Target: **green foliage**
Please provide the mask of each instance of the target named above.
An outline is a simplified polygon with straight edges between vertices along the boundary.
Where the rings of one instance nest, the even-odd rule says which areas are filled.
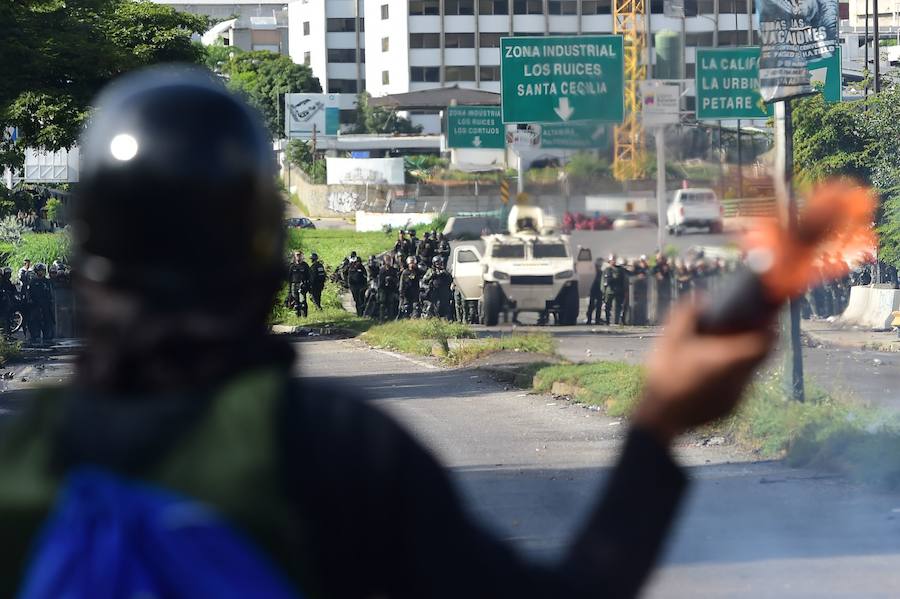
[[[327,164],[324,158],[319,157],[316,161],[311,142],[305,140],[293,139],[288,142],[286,149],[286,156],[289,163],[301,169],[310,179],[313,184],[324,184],[327,179]]]
[[[21,0],[0,2],[0,20],[5,26],[0,40],[0,130],[15,126],[18,131],[18,141],[4,140],[0,145],[0,166],[19,167],[24,159],[24,147],[39,147],[55,150],[73,145],[80,134],[88,117],[89,103],[103,85],[120,74],[139,67],[162,62],[197,62],[202,55],[189,39],[193,33],[202,33],[208,24],[205,18],[178,12],[168,6],[138,0],[83,0],[64,2],[60,0]]]
[[[449,165],[449,161],[437,155],[425,154],[427,155],[413,155],[404,157],[405,168],[407,176],[408,182],[425,181],[431,179],[438,169],[445,169]]]
[[[604,361],[586,364],[565,364],[548,366],[539,370],[534,377],[534,388],[539,391],[546,392],[551,390],[554,383],[562,383],[572,386],[575,390],[573,401],[604,407],[609,416],[618,417],[628,415],[637,404],[641,395],[643,384],[643,368],[622,362],[608,362]]]
[[[227,79],[227,87],[240,94],[261,113],[269,131],[274,140],[284,137],[284,93],[321,92],[321,86],[317,78],[313,76],[310,66],[294,63],[289,57],[268,51],[237,52],[224,57],[222,51],[216,48],[214,57],[206,60],[216,62],[219,73]]]
[[[515,334],[475,339],[463,339],[454,347],[449,347],[445,360],[449,363],[456,365],[467,364],[481,357],[501,351],[551,355],[555,353],[556,344],[551,335],[543,333],[536,334]]]
[[[878,230],[880,238],[880,258],[885,261],[894,265],[900,267],[900,187],[893,187],[884,193],[883,213]]]
[[[60,223],[64,221],[64,205],[58,198],[54,197],[49,199],[45,205],[46,214],[48,219],[54,222]]]
[[[395,111],[379,107],[371,107],[370,102],[371,97],[366,91],[358,95],[357,108],[357,122],[352,132],[359,134],[412,134],[421,133],[423,127],[412,124],[409,120],[399,116]]]
[[[56,233],[23,233],[20,243],[11,247],[6,264],[15,270],[21,265],[25,258],[29,258],[33,264],[40,262],[50,264],[56,259],[69,263],[71,247],[69,236],[67,232],[58,232]]]
[[[374,326],[367,331],[362,337],[365,342],[372,346],[423,356],[436,355],[447,356],[449,352],[449,339],[475,338],[475,332],[465,324],[449,322],[442,319],[430,318],[428,319],[402,320]]]
[[[26,228],[13,216],[8,216],[0,220],[0,243],[9,246],[16,246],[20,244],[26,232]]]
[[[591,153],[583,152],[579,152],[573,156],[565,166],[565,170],[568,176],[574,179],[586,182],[603,179],[607,179],[611,177],[611,168],[609,163],[606,159],[598,157]]]

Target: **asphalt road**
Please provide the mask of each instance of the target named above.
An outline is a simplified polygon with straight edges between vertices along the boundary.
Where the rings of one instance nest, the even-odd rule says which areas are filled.
[[[443,370],[419,361],[364,348],[354,341],[320,341],[300,343],[299,373],[355,387],[409,427],[450,468],[474,517],[536,559],[557,558],[595,496],[615,456],[623,431],[622,423],[552,398],[508,390],[473,370]],[[900,499],[807,470],[793,470],[775,462],[754,462],[731,447],[678,446],[679,461],[687,465],[695,482],[660,569],[645,596],[653,598],[758,597],[896,597],[900,589]]]
[[[808,385],[817,385],[842,395],[847,395],[871,404],[900,412],[900,353],[841,349],[803,347],[805,373]],[[520,327],[516,330],[533,330],[552,334],[558,343],[558,351],[565,359],[575,362],[584,362],[606,360],[619,360],[635,363],[643,362],[651,349],[654,338],[659,335],[660,329],[656,327],[624,327],[586,326],[564,327]],[[780,366],[784,358],[780,354],[771,358],[772,367]],[[511,331],[510,325],[489,329],[496,333]]]

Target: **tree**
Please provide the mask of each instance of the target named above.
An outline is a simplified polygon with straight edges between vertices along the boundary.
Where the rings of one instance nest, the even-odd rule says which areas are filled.
[[[900,267],[900,154],[896,149],[896,140],[900,138],[900,86],[890,85],[861,101],[829,104],[817,96],[797,102],[794,112],[794,151],[795,169],[800,179],[810,181],[829,176],[850,175],[873,187],[881,194],[881,205],[876,219],[880,238],[879,258]]]
[[[25,146],[55,150],[74,145],[88,117],[90,101],[108,81],[129,70],[161,62],[196,62],[204,55],[190,41],[191,34],[203,32],[207,26],[206,18],[179,12],[168,6],[136,0],[7,0],[0,3],[0,22],[4,22],[4,34],[0,39],[0,132],[15,126],[17,139],[6,137],[0,143],[0,166],[21,166]]]
[[[208,52],[207,57],[220,63],[219,70],[220,74],[227,79],[228,87],[244,96],[246,100],[260,111],[273,138],[283,138],[284,113],[283,93],[321,92],[321,85],[308,66],[294,63],[289,57],[267,51],[240,52],[229,54],[226,61],[220,49],[214,49],[212,55]]]
[[[357,108],[357,122],[353,133],[364,134],[412,134],[421,133],[422,127],[413,124],[407,119],[400,116],[394,111],[379,107],[371,107],[370,102],[371,97],[368,93],[364,92],[358,95]]]
[[[287,143],[285,151],[285,155],[288,162],[304,171],[310,179],[312,183],[319,184],[324,184],[326,180],[326,161],[323,159],[316,160],[316,158],[311,142],[298,139],[294,139]]]

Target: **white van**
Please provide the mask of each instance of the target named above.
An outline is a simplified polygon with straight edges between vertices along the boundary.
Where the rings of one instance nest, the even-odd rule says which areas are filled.
[[[688,228],[706,228],[712,233],[721,233],[723,229],[723,213],[722,206],[714,190],[707,188],[688,188],[675,191],[667,210],[667,229],[670,234],[680,235]]]

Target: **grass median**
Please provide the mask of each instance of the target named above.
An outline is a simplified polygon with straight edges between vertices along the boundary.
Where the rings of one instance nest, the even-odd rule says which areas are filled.
[[[440,319],[418,319],[414,320],[402,320],[373,326],[361,337],[369,346],[422,356],[433,356],[441,358],[446,364],[457,365],[467,364],[486,355],[503,351],[539,353],[552,354],[555,350],[555,344],[551,337],[545,334],[513,334],[496,337],[479,338],[474,330],[466,324],[450,322]]]
[[[780,373],[772,373],[760,379],[748,390],[746,399],[734,415],[703,428],[703,434],[724,436],[763,458],[784,459],[790,466],[815,468],[840,474],[853,480],[892,490],[900,489],[900,415],[883,411],[859,403],[851,397],[827,392],[812,385],[808,387],[806,403],[792,401],[785,390]],[[642,394],[643,374],[641,367],[618,362],[598,362],[589,364],[567,364],[543,366],[533,370],[532,388],[541,392],[554,391],[577,402],[602,407],[607,414],[614,417],[628,416],[637,404]]]

